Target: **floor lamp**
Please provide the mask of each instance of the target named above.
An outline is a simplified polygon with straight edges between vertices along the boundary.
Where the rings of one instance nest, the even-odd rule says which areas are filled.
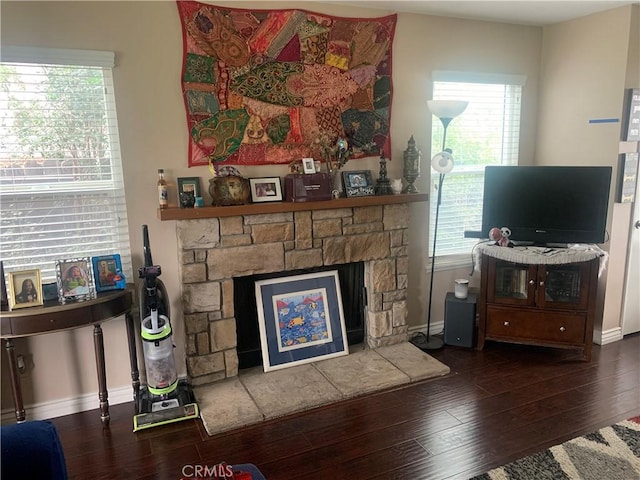
[[[439,179],[433,239],[432,262],[430,278],[430,283],[428,307],[427,330],[426,342],[422,343],[419,347],[423,350],[436,350],[442,348],[444,344],[442,339],[430,336],[431,317],[433,290],[433,284],[435,269],[436,248],[439,211],[441,200],[443,182],[446,174],[452,170],[454,165],[454,161],[452,153],[450,149],[446,149],[446,144],[447,128],[451,121],[465,110],[468,104],[468,101],[452,100],[429,100],[428,107],[432,114],[439,118],[443,124],[444,130],[442,145],[442,151],[433,156],[431,163],[432,168],[439,173]]]

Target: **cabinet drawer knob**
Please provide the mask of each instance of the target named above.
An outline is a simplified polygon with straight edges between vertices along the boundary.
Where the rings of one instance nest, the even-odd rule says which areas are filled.
[[[560,329],[561,332],[563,332],[567,329],[563,326],[561,326]]]
[[[545,282],[544,281],[540,281],[539,284],[539,286],[544,286]]]
[[[536,282],[532,279],[528,282],[530,285],[534,285],[535,283]]]
[[[509,326],[510,324],[510,322],[508,321],[504,321],[504,326]]]

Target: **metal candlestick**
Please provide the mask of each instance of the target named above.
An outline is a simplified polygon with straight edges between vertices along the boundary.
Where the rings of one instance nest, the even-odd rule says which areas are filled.
[[[377,195],[389,195],[393,193],[391,188],[390,181],[387,177],[387,173],[386,160],[383,153],[381,151],[380,164],[380,168],[379,177],[376,182],[375,193]]]

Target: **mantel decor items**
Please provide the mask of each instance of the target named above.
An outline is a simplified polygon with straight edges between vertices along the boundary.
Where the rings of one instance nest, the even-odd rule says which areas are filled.
[[[342,172],[343,179],[346,195],[347,197],[368,196],[376,194],[372,179],[371,170],[362,170],[360,171],[348,171]]]
[[[191,1],[177,1],[183,37],[182,86],[189,137],[188,166],[227,164],[238,165],[287,164],[296,159],[318,157],[313,141],[321,134],[328,134],[331,138],[348,137],[353,150],[353,159],[375,155],[382,149],[390,156],[390,116],[392,100],[392,49],[397,14],[376,18],[346,18],[297,9],[259,10],[224,7]]]
[[[196,198],[201,196],[200,181],[200,177],[182,177],[177,179],[178,185],[179,205],[180,203],[181,208],[190,208],[194,207]]]
[[[252,200],[254,203],[265,202],[283,201],[283,198],[280,177],[267,177],[263,178],[249,178]]]
[[[222,206],[241,205],[251,203],[251,189],[249,180],[241,176],[238,170],[233,167],[226,166],[220,168],[218,174],[209,180],[209,192],[212,198],[212,204],[215,206]]]
[[[391,188],[391,184],[387,174],[386,160],[383,153],[381,153],[380,160],[379,162],[380,166],[379,176],[376,182],[375,191],[375,195],[388,195],[393,193]]]
[[[413,134],[409,139],[407,148],[403,153],[403,176],[407,183],[403,193],[418,193],[418,191],[414,184],[415,180],[420,176],[420,169],[421,153],[416,148],[415,139],[414,141]]]

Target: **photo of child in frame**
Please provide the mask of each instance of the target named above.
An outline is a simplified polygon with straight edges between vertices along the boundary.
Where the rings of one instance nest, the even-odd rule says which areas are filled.
[[[117,270],[116,263],[115,259],[103,259],[98,262],[98,283],[100,287],[104,287],[115,286],[117,281],[120,280],[120,276],[117,274]]]
[[[119,254],[111,254],[109,255],[104,255],[91,257],[92,270],[94,275],[93,278],[95,288],[98,293],[116,290],[120,290],[126,288],[126,281],[122,269],[121,259]]]
[[[42,305],[43,299],[40,272],[39,270],[28,270],[30,271],[9,272],[9,279],[10,299],[11,309]]]
[[[76,262],[66,262],[61,265],[62,287],[64,297],[72,297],[86,295],[90,295],[90,286],[89,277],[87,271],[87,263],[84,261],[80,261]]]
[[[21,288],[19,292],[16,296],[16,303],[34,303],[38,301],[38,294],[34,282],[31,278],[26,278],[22,283]]]

